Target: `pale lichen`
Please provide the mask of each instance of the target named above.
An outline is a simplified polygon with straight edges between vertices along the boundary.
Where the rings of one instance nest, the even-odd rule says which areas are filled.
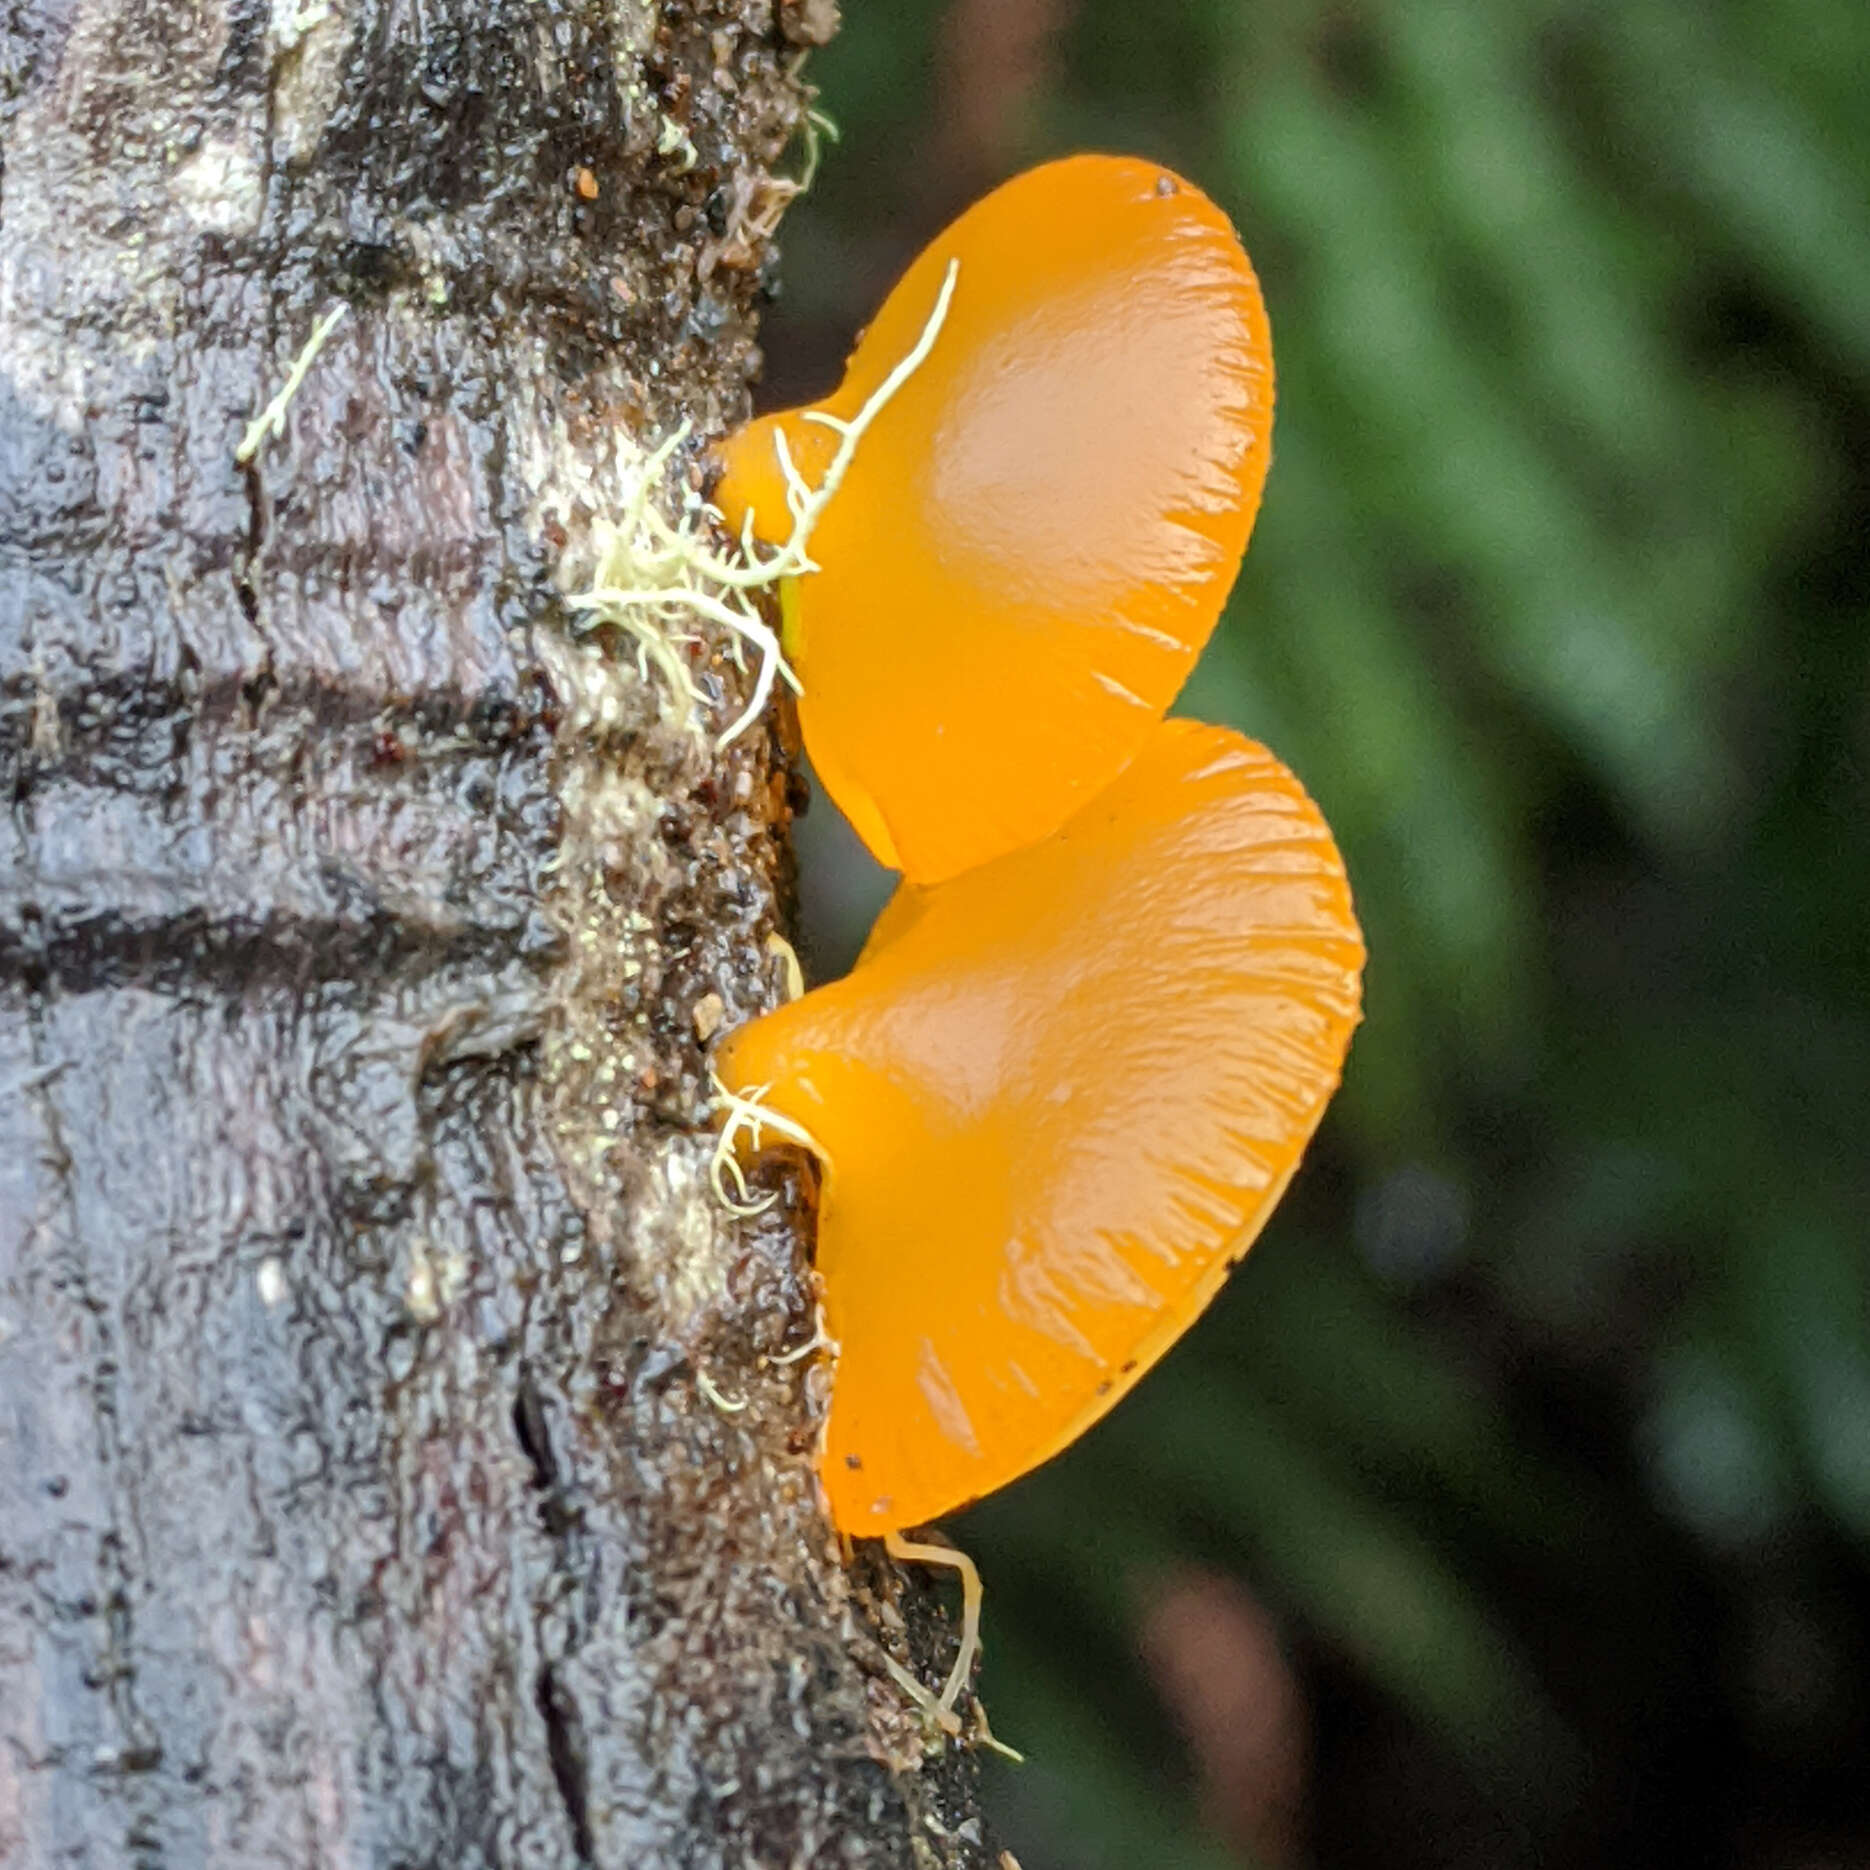
[[[711,1074],[711,1111],[725,1117],[710,1157],[710,1176],[715,1195],[724,1207],[741,1218],[753,1218],[767,1211],[777,1199],[772,1193],[753,1200],[735,1152],[742,1134],[756,1153],[762,1146],[766,1129],[824,1159],[827,1153],[804,1126],[766,1107],[762,1101],[772,1090],[769,1084],[755,1086],[743,1093],[731,1092],[718,1076]]]
[[[930,354],[946,318],[956,284],[959,263],[951,261],[919,340],[850,419],[811,409],[802,418],[834,431],[839,442],[819,484],[807,484],[790,455],[782,430],[774,429],[774,443],[787,491],[790,529],[782,545],[766,548],[754,537],[751,514],[738,539],[724,548],[716,545],[720,516],[693,488],[685,488],[674,520],[665,517],[656,500],[673,456],[690,438],[686,422],[638,464],[617,517],[594,528],[595,566],[589,587],[566,600],[586,630],[609,626],[632,640],[644,671],[652,660],[678,699],[693,703],[697,693],[678,648],[700,625],[711,624],[728,631],[736,658],[745,642],[760,656],[751,695],[742,711],[718,738],[717,747],[726,748],[760,717],[779,679],[799,693],[799,681],[785,660],[778,636],[758,606],[758,594],[820,570],[809,551],[813,533],[849,472],[865,433]]]
[[[341,302],[317,321],[309,337],[295,359],[281,388],[248,425],[234,455],[236,464],[244,467],[251,462],[267,439],[284,435],[285,414],[326,341],[348,312],[348,304]]]

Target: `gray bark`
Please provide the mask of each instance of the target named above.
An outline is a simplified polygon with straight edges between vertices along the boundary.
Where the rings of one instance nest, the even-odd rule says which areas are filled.
[[[770,731],[713,752],[745,681],[711,643],[696,652],[715,715],[699,732],[627,658],[577,646],[558,596],[634,450],[689,415],[704,434],[743,416],[771,175],[802,104],[789,64],[830,9],[736,0],[13,0],[0,14],[0,753],[10,810],[0,824],[0,1862],[8,1866],[981,1864],[967,1755],[933,1755],[879,1667],[900,1581],[874,1563],[847,1571],[815,1502],[809,1466],[822,1378],[768,1360],[812,1332],[799,1185],[759,1224],[732,1223],[708,1194],[705,1055],[694,1009],[716,994],[730,1023],[772,1002],[787,867],[785,784]],[[234,449],[326,310],[350,308],[250,468]],[[949,1640],[920,1598],[906,1605],[915,1663],[932,1677]]]

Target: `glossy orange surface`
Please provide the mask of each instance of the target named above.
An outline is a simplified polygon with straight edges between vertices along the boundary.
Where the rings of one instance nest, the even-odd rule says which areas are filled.
[[[1124,775],[1052,838],[940,885],[900,889],[852,974],[748,1025],[726,1044],[717,1066],[730,1089],[772,1086],[766,1103],[813,1134],[824,1154],[818,1253],[828,1329],[840,1345],[821,1473],[837,1525],[856,1536],[921,1524],[1011,1481],[1065,1446],[1111,1406],[1199,1314],[1275,1205],[1335,1086],[1359,1011],[1363,949],[1341,860],[1318,810],[1273,755],[1231,731],[1178,720],[1159,724]]]
[[[1273,396],[1270,336],[1255,274],[1224,214],[1200,192],[1154,163],[1083,155],[1030,170],[982,200],[921,253],[859,341],[840,389],[816,408],[849,420],[918,341],[951,259],[960,262],[951,308],[926,360],[875,422],[809,545],[819,569],[787,591],[787,648],[804,687],[799,719],[822,781],[881,860],[921,882],[937,881],[1049,834],[1112,780],[1166,711],[1218,617],[1252,528],[1269,459]],[[781,428],[805,481],[818,485],[837,439],[797,409],[753,424],[722,445],[717,503],[736,532],[751,509],[758,537],[778,544],[790,527],[773,434]]]

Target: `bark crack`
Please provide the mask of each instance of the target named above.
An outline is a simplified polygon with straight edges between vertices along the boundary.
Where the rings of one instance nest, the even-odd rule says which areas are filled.
[[[257,458],[248,460],[240,466],[246,497],[247,518],[245,537],[235,570],[235,590],[242,614],[249,626],[258,626],[257,572],[265,536],[265,493]]]
[[[588,1811],[588,1769],[583,1725],[574,1698],[558,1679],[550,1663],[540,1669],[537,1684],[537,1704],[546,1725],[548,1751],[552,1772],[571,1827],[573,1846],[580,1864],[592,1865],[596,1862]]]

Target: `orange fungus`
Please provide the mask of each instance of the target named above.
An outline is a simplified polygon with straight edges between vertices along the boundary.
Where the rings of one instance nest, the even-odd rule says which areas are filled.
[[[1158,724],[1128,769],[1049,839],[935,886],[902,885],[851,974],[747,1025],[726,1044],[717,1065],[729,1093],[758,1097],[784,1128],[809,1134],[823,1167],[818,1253],[828,1334],[840,1345],[821,1463],[838,1528],[862,1536],[922,1524],[1008,1482],[1056,1453],[1104,1413],[1198,1316],[1277,1202],[1334,1088],[1359,1011],[1363,949],[1341,860],[1317,808],[1272,754],[1228,730],[1177,720]]]
[[[821,779],[879,858],[919,882],[936,882],[1052,833],[1117,775],[1162,717],[1215,623],[1247,543],[1268,465],[1273,401],[1270,337],[1256,276],[1224,214],[1197,189],[1152,162],[1082,155],[1027,171],[972,207],[916,259],[856,345],[840,388],[822,403],[758,420],[723,444],[716,500],[731,529],[783,545],[800,491],[820,488],[848,425],[927,338],[926,352],[874,416],[810,534],[810,570],[784,584],[785,647],[801,683],[800,726]]]

